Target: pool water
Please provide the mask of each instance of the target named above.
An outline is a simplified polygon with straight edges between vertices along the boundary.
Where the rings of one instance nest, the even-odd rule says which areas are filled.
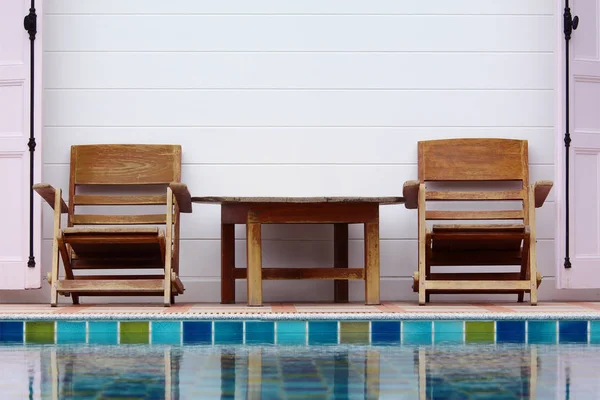
[[[320,345],[315,346],[257,345],[87,345],[59,345],[0,344],[0,398],[5,399],[339,399],[592,399],[600,397],[600,345],[586,344],[439,344],[422,345]]]

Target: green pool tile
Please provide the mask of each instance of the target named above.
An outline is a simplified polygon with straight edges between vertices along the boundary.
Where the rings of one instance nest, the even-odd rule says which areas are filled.
[[[465,326],[465,340],[467,343],[472,342],[494,342],[494,321],[466,321]]]
[[[54,344],[55,328],[55,322],[51,321],[28,321],[25,323],[26,341],[27,343],[48,344]]]
[[[57,343],[61,344],[68,343],[86,343],[86,321],[57,321],[56,329],[57,331]]]
[[[149,321],[120,321],[120,344],[149,344]]]
[[[301,344],[301,345],[306,343],[306,322],[302,321],[278,321],[276,326],[277,332],[277,343],[286,345]]]
[[[360,343],[365,344],[369,343],[369,322],[341,321],[340,324],[340,343]]]

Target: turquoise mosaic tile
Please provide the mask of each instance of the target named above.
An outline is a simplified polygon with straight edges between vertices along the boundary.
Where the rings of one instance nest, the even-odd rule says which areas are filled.
[[[590,343],[595,344],[600,344],[600,321],[590,321]]]
[[[432,344],[432,321],[402,321],[402,344]]]
[[[462,343],[464,340],[464,321],[433,321],[434,339],[434,343]]]
[[[181,341],[181,322],[177,321],[152,321],[151,330],[152,344],[179,344]]]
[[[184,344],[212,344],[212,333],[213,327],[212,322],[208,321],[183,321],[183,340]]]
[[[109,345],[118,343],[118,323],[115,321],[88,321],[88,343],[95,344],[107,344]]]
[[[337,344],[338,340],[338,321],[309,321],[308,341],[310,345],[315,344]]]
[[[371,340],[373,344],[383,344],[400,343],[401,327],[400,321],[371,321]]]
[[[307,323],[304,321],[279,321],[276,323],[277,335],[277,343],[287,345],[302,345],[306,343],[306,333]]]
[[[559,343],[587,343],[588,337],[588,321],[568,321],[564,320],[559,322]]]
[[[57,343],[61,344],[65,344],[86,343],[86,335],[87,325],[85,321],[57,321],[56,327],[57,331]]]
[[[496,321],[496,341],[499,343],[525,343],[525,321]]]
[[[527,331],[528,343],[535,344],[553,344],[557,342],[557,321],[527,321]]]
[[[21,321],[0,321],[0,342],[23,342],[24,336],[24,323]]]
[[[242,344],[244,340],[243,333],[243,322],[239,321],[214,321],[214,344]]]
[[[275,325],[273,321],[247,321],[245,328],[246,340],[246,344],[273,344],[275,341],[274,327]]]

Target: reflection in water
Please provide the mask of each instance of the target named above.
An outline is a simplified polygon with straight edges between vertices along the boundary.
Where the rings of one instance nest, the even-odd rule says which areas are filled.
[[[356,345],[310,346],[209,346],[113,345],[0,346],[0,389],[3,399],[86,399],[115,398],[158,399],[289,399],[295,398],[348,399],[501,399],[594,398],[600,389],[600,347],[592,345],[455,344],[451,345],[378,346]]]

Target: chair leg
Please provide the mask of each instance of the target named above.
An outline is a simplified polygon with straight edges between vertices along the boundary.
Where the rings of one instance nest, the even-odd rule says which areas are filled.
[[[173,294],[171,294],[171,304],[175,304],[175,295]]]
[[[429,303],[430,301],[430,293],[426,293],[425,298],[426,303]]]
[[[521,303],[524,301],[524,293],[526,292],[522,291],[518,293],[518,302]]]

